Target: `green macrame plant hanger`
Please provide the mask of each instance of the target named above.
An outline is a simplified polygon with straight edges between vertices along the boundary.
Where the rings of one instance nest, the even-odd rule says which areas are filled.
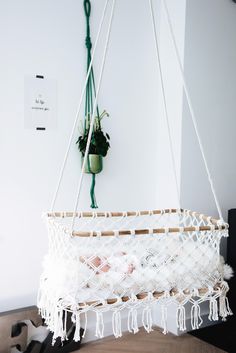
[[[102,171],[103,167],[103,157],[105,156],[110,145],[108,140],[110,139],[109,135],[102,132],[101,124],[101,120],[103,116],[108,115],[105,111],[101,114],[100,114],[98,105],[96,105],[96,117],[89,149],[89,153],[85,165],[84,172],[92,175],[92,180],[90,189],[91,205],[92,209],[98,208],[95,195],[96,175]],[[83,130],[83,136],[79,137],[78,141],[80,150],[82,150],[82,162],[84,156],[83,149],[83,144],[86,148],[87,139],[90,123],[91,118],[93,114],[94,104],[96,97],[96,90],[93,66],[91,66],[92,55],[91,53],[92,45],[90,33],[90,26],[91,4],[90,0],[84,0],[84,9],[86,20],[86,36],[85,43],[87,51],[87,75],[89,72],[86,88],[85,108],[85,112]]]

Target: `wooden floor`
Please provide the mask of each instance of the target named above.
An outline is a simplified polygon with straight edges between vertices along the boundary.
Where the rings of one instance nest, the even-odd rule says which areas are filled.
[[[135,335],[131,334],[124,334],[122,338],[116,339],[113,337],[104,338],[104,339],[82,345],[79,352],[84,353],[117,353],[226,353],[224,351],[214,347],[192,336],[187,334],[177,337],[170,334],[164,335],[157,329],[149,334],[142,330]]]

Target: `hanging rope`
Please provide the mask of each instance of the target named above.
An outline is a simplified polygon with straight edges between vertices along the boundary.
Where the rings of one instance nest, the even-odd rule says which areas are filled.
[[[90,190],[91,204],[91,208],[98,208],[96,201],[95,192],[96,178],[96,174],[92,173],[92,180]]]
[[[92,114],[93,100],[93,95],[95,96],[96,95],[96,91],[93,66],[92,64],[90,72],[89,71],[92,57],[91,52],[92,48],[92,44],[90,34],[90,25],[91,5],[90,0],[84,0],[84,9],[86,20],[86,34],[85,45],[87,49],[87,73],[89,72],[88,83],[87,81],[86,90],[86,95],[85,112],[85,116],[90,115]],[[99,109],[97,104],[96,109],[97,114],[99,117]]]
[[[55,192],[52,202],[51,207],[51,211],[53,212],[58,195],[61,184],[64,174],[65,169],[69,154],[73,139],[76,127],[77,127],[81,108],[87,85],[92,67],[93,62],[97,47],[98,42],[100,38],[101,32],[103,25],[108,5],[109,1],[110,0],[106,0],[103,10],[100,22],[96,39],[88,71],[85,79],[80,98],[78,106],[70,136],[68,144],[63,161],[60,172]],[[82,174],[84,171],[84,165],[82,168]]]
[[[153,32],[155,46],[157,59],[157,64],[159,71],[161,87],[162,97],[164,108],[165,118],[167,126],[169,142],[170,145],[171,157],[172,164],[174,175],[176,190],[178,205],[179,210],[180,208],[180,195],[178,179],[176,164],[174,150],[171,132],[169,118],[167,106],[166,96],[162,68],[160,57],[160,51],[157,38],[157,33],[155,21],[154,16],[153,5],[152,0],[149,0],[149,4],[151,17]]]
[[[190,97],[188,91],[185,79],[182,65],[176,42],[171,21],[166,2],[167,1],[163,0],[165,10],[169,27],[177,58],[180,70],[182,77],[184,89],[189,106],[192,119],[196,134],[205,166],[207,172],[208,178],[214,198],[219,215],[221,220],[223,220],[221,209],[215,191],[213,183],[207,163],[202,144],[199,134],[195,116]],[[65,168],[72,142],[75,130],[77,125],[82,102],[87,86],[92,68],[92,64],[94,59],[94,55],[96,51],[97,44],[100,37],[101,30],[104,20],[109,0],[107,0],[105,4],[95,44],[94,49],[92,56],[84,85],[82,91],[78,108],[74,122],[69,141],[62,166],[57,186],[54,197],[52,202],[51,211],[53,211],[60,187],[64,173]],[[90,128],[85,155],[84,162],[82,166],[82,174],[83,174],[85,165],[85,161],[88,155],[89,146],[91,139],[92,134],[91,127],[93,124],[95,116],[95,112],[97,105],[97,100],[92,113],[92,117],[90,123]],[[78,200],[83,177],[81,174],[79,182],[75,209],[77,209],[78,204]],[[86,45],[90,46],[89,40]],[[115,0],[113,0],[113,9]],[[111,18],[112,20],[113,12]],[[87,5],[86,6],[88,11]]]
[[[93,66],[91,68],[86,88],[85,112],[84,127],[84,134],[86,131],[86,118],[88,122],[90,122],[90,118],[93,112],[93,98],[96,97],[96,91],[94,75]],[[91,4],[90,0],[84,0],[84,9],[86,20],[86,36],[85,43],[87,50],[87,71],[88,73],[91,62],[91,54],[92,44],[90,34],[90,22],[91,8]],[[92,174],[92,180],[90,190],[91,204],[91,208],[94,209],[98,208],[96,201],[95,193],[96,175],[97,174],[91,173],[89,158],[87,158],[89,172]],[[97,104],[96,106],[96,113],[99,118],[99,109]],[[98,119],[99,125],[101,120]]]

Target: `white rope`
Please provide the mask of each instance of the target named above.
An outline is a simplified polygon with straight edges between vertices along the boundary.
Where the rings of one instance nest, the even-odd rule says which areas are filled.
[[[215,190],[208,165],[204,151],[201,139],[199,133],[196,118],[191,99],[189,93],[188,88],[185,77],[184,71],[176,41],[170,16],[166,1],[167,0],[162,0],[163,2],[164,7],[171,36],[175,51],[180,71],[182,79],[184,89],[186,97],[189,107],[190,113],[197,138],[202,156],[204,163],[209,182],[216,206],[220,219],[223,220],[222,213]]]
[[[105,17],[109,0],[106,0],[101,19],[99,26],[98,33],[95,42],[94,49],[92,54],[91,61],[89,66],[84,84],[82,90],[74,122],[71,132],[68,144],[64,158],[59,176],[58,182],[57,185],[53,199],[51,206],[51,211],[53,212],[58,195],[64,173],[65,168],[68,158],[69,153],[71,146],[75,130],[77,126],[78,121],[83,99],[86,89],[87,84],[91,71],[97,47]]]
[[[172,138],[171,133],[169,118],[167,106],[167,105],[164,82],[162,69],[160,55],[160,49],[158,43],[156,26],[154,16],[153,5],[152,0],[149,0],[150,10],[152,23],[153,33],[155,45],[157,60],[160,78],[162,96],[164,107],[165,116],[168,132],[169,141],[170,147],[172,164],[174,175],[178,204],[178,208],[180,208],[180,194],[178,181],[176,164],[174,151]]]
[[[78,184],[76,200],[74,210],[74,214],[72,220],[72,228],[73,230],[75,220],[76,212],[78,207],[78,203],[81,190],[84,172],[85,166],[89,151],[89,148],[92,136],[94,122],[95,120],[96,108],[97,104],[102,81],[105,63],[107,55],[108,47],[110,36],[113,19],[116,0],[113,0],[112,3],[111,15],[110,16],[108,28],[105,45],[104,50],[100,72],[95,100],[94,102],[92,114],[87,142],[83,160],[81,172]]]

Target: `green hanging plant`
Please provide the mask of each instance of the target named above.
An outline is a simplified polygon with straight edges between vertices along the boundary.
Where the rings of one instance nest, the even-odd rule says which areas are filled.
[[[96,116],[95,118],[93,131],[91,140],[89,148],[89,154],[93,154],[98,155],[105,157],[110,147],[110,137],[108,133],[104,133],[101,126],[101,121],[105,116],[109,116],[109,115],[105,110],[100,116]],[[90,116],[88,115],[85,119],[85,125],[83,128],[84,132],[80,135],[76,143],[78,144],[79,151],[80,151],[83,157],[84,157],[85,152],[88,139],[89,130],[90,122]]]

